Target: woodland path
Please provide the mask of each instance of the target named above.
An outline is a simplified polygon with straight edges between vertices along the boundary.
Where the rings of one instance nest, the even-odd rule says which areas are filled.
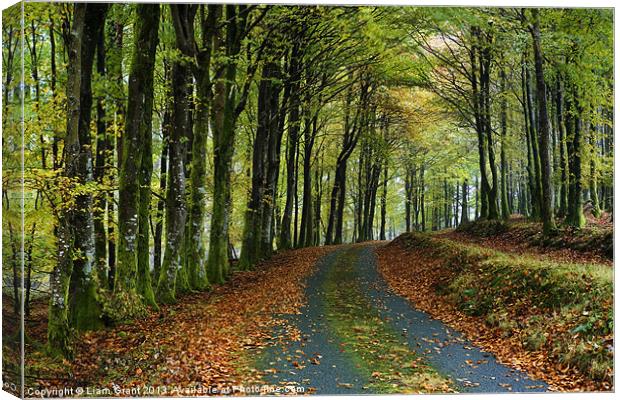
[[[275,385],[298,384],[318,394],[347,394],[388,392],[399,386],[397,375],[407,370],[398,366],[410,362],[412,355],[416,363],[427,366],[420,369],[420,373],[431,373],[449,379],[451,388],[459,392],[516,392],[545,391],[547,386],[544,382],[532,380],[525,374],[498,363],[493,355],[477,348],[457,332],[425,313],[416,309],[405,299],[392,293],[378,271],[374,250],[375,244],[340,246],[319,260],[316,272],[307,280],[306,291],[307,303],[301,310],[301,314],[281,316],[300,331],[300,341],[282,341],[277,331],[274,335],[274,343],[259,359],[260,368],[269,371],[264,380]],[[415,374],[415,369],[405,373]]]

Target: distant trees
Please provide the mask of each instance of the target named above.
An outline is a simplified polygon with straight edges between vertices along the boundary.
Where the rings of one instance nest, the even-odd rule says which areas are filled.
[[[588,156],[590,163],[588,186],[583,186],[582,158],[591,132],[601,138],[600,128],[592,128],[592,123],[600,126],[602,120],[596,117],[594,110],[599,109],[604,101],[593,99],[579,88],[589,87],[593,90],[609,90],[608,60],[602,47],[609,47],[609,42],[602,41],[586,56],[580,44],[569,45],[570,23],[589,27],[579,33],[588,44],[590,35],[608,35],[609,21],[605,13],[583,13],[572,10],[492,10],[476,9],[465,15],[458,15],[462,10],[448,9],[441,13],[425,15],[416,11],[404,14],[408,18],[416,18],[425,28],[411,33],[429,70],[428,85],[456,114],[477,133],[479,167],[475,174],[481,185],[475,196],[479,199],[481,217],[490,219],[507,218],[514,210],[514,198],[528,197],[528,204],[522,203],[520,211],[542,221],[547,236],[556,230],[556,216],[564,217],[563,224],[579,228],[584,225],[582,198],[585,187],[595,216],[600,215],[596,205],[602,190],[596,188],[596,161],[604,147],[602,142],[597,143],[600,150]],[[509,149],[511,138],[523,127],[525,172],[517,174],[511,160],[515,157]],[[584,69],[582,56],[598,60],[598,67]],[[546,47],[554,40],[567,45]],[[572,75],[578,68],[585,74],[578,78]],[[518,107],[521,113],[521,127],[515,111]],[[497,163],[496,152],[499,148],[500,158]],[[592,18],[586,23],[585,14]],[[518,176],[527,178],[524,183]]]

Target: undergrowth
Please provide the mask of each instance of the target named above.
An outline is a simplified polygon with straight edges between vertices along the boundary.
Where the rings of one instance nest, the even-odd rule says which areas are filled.
[[[553,235],[543,236],[541,223],[519,218],[505,221],[501,220],[488,220],[482,219],[465,223],[456,228],[457,232],[467,233],[472,236],[484,238],[507,234],[518,237],[531,245],[557,249],[569,249],[595,253],[610,259],[613,259],[613,228],[609,226],[592,224],[580,229],[564,225],[558,220],[558,228]]]

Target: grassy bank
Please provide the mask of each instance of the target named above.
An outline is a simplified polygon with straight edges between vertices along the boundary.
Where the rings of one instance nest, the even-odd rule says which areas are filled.
[[[613,271],[610,267],[600,265],[551,262],[524,255],[509,254],[470,244],[466,244],[416,233],[408,233],[397,238],[390,246],[400,246],[430,259],[440,260],[434,266],[440,270],[436,276],[440,277],[431,284],[436,293],[466,314],[479,317],[491,328],[499,329],[506,336],[518,335],[524,351],[544,351],[561,371],[574,369],[596,381],[611,383],[613,379]]]
[[[607,224],[589,224],[581,229],[577,229],[562,225],[558,220],[558,229],[555,234],[547,237],[542,236],[542,223],[528,220],[524,218],[514,218],[506,221],[498,220],[482,220],[474,221],[460,225],[455,231],[464,233],[472,237],[487,238],[493,238],[498,237],[504,240],[511,240],[520,244],[527,244],[545,249],[562,249],[595,255],[608,260],[613,259],[613,225]]]

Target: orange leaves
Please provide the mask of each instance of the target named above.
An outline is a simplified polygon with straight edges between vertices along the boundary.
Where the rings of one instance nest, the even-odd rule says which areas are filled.
[[[252,272],[235,272],[229,282],[207,293],[192,294],[180,298],[177,304],[163,307],[160,312],[152,313],[145,318],[111,329],[85,334],[78,347],[76,357],[71,366],[75,379],[93,387],[110,387],[111,381],[123,388],[130,388],[145,385],[173,385],[185,390],[198,386],[223,389],[242,384],[260,383],[263,373],[276,371],[256,371],[247,352],[254,352],[268,345],[275,326],[285,322],[281,319],[274,318],[274,314],[297,313],[304,302],[302,281],[311,273],[318,258],[330,250],[326,248],[310,248],[284,252],[257,266]],[[298,330],[286,326],[286,339],[301,337]],[[313,359],[319,362],[320,356],[316,354]],[[297,369],[306,367],[298,362]],[[197,396],[201,392],[188,392]]]

